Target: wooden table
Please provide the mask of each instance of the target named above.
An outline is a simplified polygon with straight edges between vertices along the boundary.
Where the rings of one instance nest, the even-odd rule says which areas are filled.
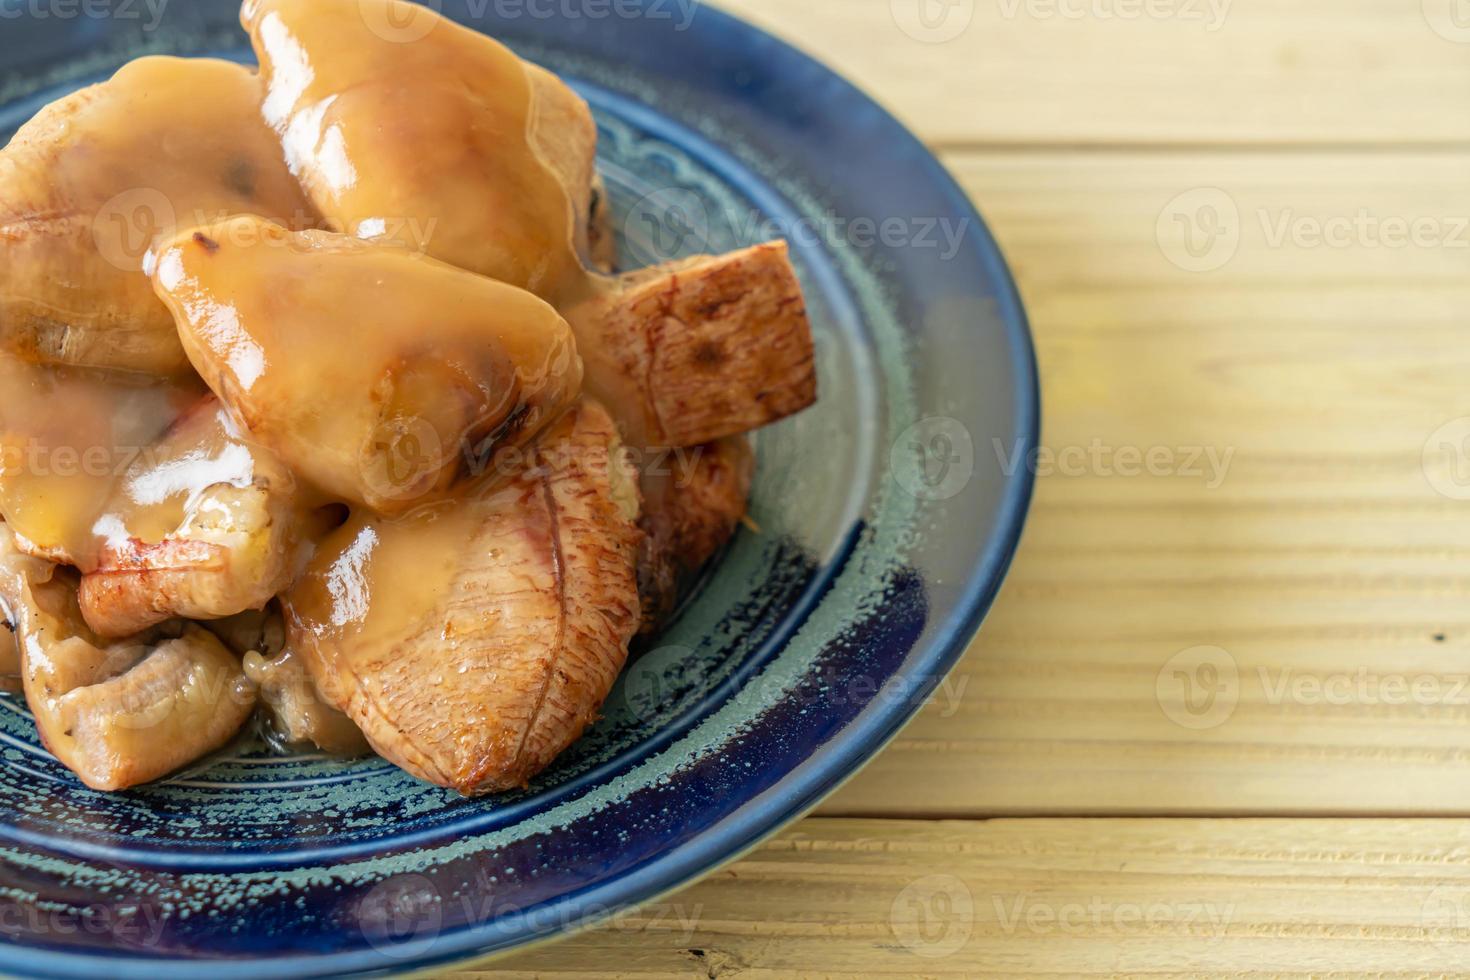
[[[607,926],[496,964],[495,971],[546,976],[930,975],[1309,974],[1333,970],[1407,976],[1470,969],[1470,579],[1470,2],[1449,0],[927,0],[951,19],[916,20],[914,0],[727,0],[727,6],[822,57],[891,107],[934,147],[978,203],[1008,253],[1035,324],[1050,450],[1023,545],[1002,597],[949,686],[888,751],[812,817],[703,883]]]

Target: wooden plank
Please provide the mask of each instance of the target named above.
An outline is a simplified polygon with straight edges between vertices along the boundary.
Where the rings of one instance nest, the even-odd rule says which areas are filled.
[[[1401,978],[1462,969],[1470,950],[1470,824],[1460,821],[1005,820],[990,822],[921,822],[809,819],[744,859],[685,891],[592,931],[457,976],[537,977],[1024,976],[1104,977],[1125,974],[1246,977],[1368,974]]]
[[[1470,197],[1470,154],[1046,154],[953,156],[951,165],[984,208],[1014,262],[1031,311],[1042,365],[1048,462],[1017,562],[989,622],[956,675],[891,748],[825,806],[825,815],[1470,813],[1470,423],[1443,428],[1470,415],[1470,232],[1448,233]],[[1245,230],[1235,259],[1213,272],[1188,272],[1172,263],[1156,239],[1157,217],[1173,197],[1192,187],[1221,187],[1236,203]],[[1379,217],[1435,218],[1445,230],[1443,242],[1402,248],[1376,247],[1365,234],[1341,248],[1266,241],[1256,213],[1322,221],[1362,210]],[[997,465],[1004,454],[979,437],[979,465]],[[1134,474],[1147,452],[1157,451],[1155,473]]]
[[[1458,30],[1451,19],[1453,0],[805,0],[718,0],[723,5],[807,49],[883,99],[925,139],[943,144],[1301,144],[1465,142],[1470,129],[1470,45],[1470,27]],[[917,17],[927,9],[932,32]]]

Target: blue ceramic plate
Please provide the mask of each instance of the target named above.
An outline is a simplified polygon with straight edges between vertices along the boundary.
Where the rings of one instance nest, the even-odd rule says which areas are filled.
[[[628,669],[594,730],[526,792],[472,802],[415,781],[385,763],[242,754],[160,786],[113,797],[85,790],[41,749],[22,699],[0,701],[0,970],[37,976],[188,977],[226,977],[355,974],[419,968],[505,950],[591,923],[699,877],[807,811],[882,747],[929,695],[966,646],[999,586],[1021,529],[1032,481],[1018,454],[1035,445],[1039,419],[1035,367],[1024,315],[1000,252],[964,195],[917,140],[861,93],[809,58],[724,13],[671,0],[609,5],[511,4],[446,0],[442,9],[567,76],[592,103],[602,128],[601,162],[616,210],[625,266],[789,237],[815,314],[822,392],[820,406],[759,435],[753,530],[743,531],[673,627]],[[8,134],[43,104],[147,51],[250,58],[232,0],[172,3],[156,24],[148,2],[113,3],[114,17],[91,18],[69,5],[0,0],[0,133]]]

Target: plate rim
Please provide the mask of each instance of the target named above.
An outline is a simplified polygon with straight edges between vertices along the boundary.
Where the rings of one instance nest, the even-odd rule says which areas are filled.
[[[524,910],[425,940],[422,956],[411,943],[390,954],[374,949],[209,962],[209,971],[220,978],[255,976],[263,963],[279,978],[417,972],[495,960],[591,928],[613,916],[684,888],[737,860],[812,811],[856,774],[899,734],[968,649],[995,600],[1017,552],[1034,493],[1035,473],[1024,465],[1005,476],[994,530],[976,553],[949,615],[932,639],[914,646],[906,669],[919,679],[913,697],[887,703],[876,701],[761,795],[748,801],[737,812],[618,878],[554,898],[533,910],[549,925],[535,925]],[[934,187],[958,216],[972,220],[987,281],[994,288],[997,317],[1007,337],[1014,385],[1014,436],[1027,448],[1039,447],[1042,419],[1039,367],[1026,308],[1004,253],[974,202],[929,148],[883,105],[856,84],[799,47],[726,10],[701,3],[700,16],[714,21],[711,31],[740,31],[759,38],[771,60],[792,62],[829,82],[828,99],[860,110],[918,170],[915,176]],[[204,961],[122,957],[59,951],[6,943],[0,954],[0,965],[40,976],[92,975],[99,967],[117,977],[155,980],[178,969],[202,966]]]

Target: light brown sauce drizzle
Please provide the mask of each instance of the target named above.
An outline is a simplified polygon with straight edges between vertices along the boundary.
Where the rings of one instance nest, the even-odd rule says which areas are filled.
[[[346,649],[365,659],[389,654],[386,643],[417,631],[411,625],[440,617],[462,567],[464,547],[480,535],[485,512],[493,508],[498,495],[522,493],[519,488],[491,488],[481,481],[466,489],[458,499],[422,508],[406,516],[390,520],[359,513],[321,543],[313,573],[292,592],[288,606],[291,619],[297,627],[305,627],[312,640],[313,652],[333,656]],[[451,632],[438,638],[443,645],[453,648],[457,639]]]
[[[573,327],[585,370],[584,389],[618,415],[627,441],[641,444],[652,407],[623,354],[601,340],[599,306],[618,290],[618,281],[590,271],[584,263],[597,133],[579,100],[559,79],[524,62],[504,45],[399,0],[322,0],[308,5],[281,0],[250,0],[241,17],[256,46],[267,88],[265,117],[282,137],[288,162],[332,228],[371,242],[390,243],[532,292],[562,311]],[[370,659],[391,654],[390,644],[440,616],[452,593],[465,546],[482,528],[485,495],[520,492],[497,482],[499,471],[457,488],[454,499],[391,519],[360,512],[320,544],[313,574],[299,584],[286,604],[319,679],[341,676],[340,656]],[[450,632],[436,642],[452,647],[457,639]]]
[[[6,395],[0,407],[0,510],[10,527],[38,550],[90,571],[110,537],[123,533],[153,540],[182,523],[191,494],[200,488],[191,486],[183,471],[159,472],[171,462],[186,465],[175,448],[162,441],[176,420],[207,394],[198,383],[141,383],[74,369],[47,368],[0,354],[0,388]],[[209,456],[211,448],[191,447]]]

